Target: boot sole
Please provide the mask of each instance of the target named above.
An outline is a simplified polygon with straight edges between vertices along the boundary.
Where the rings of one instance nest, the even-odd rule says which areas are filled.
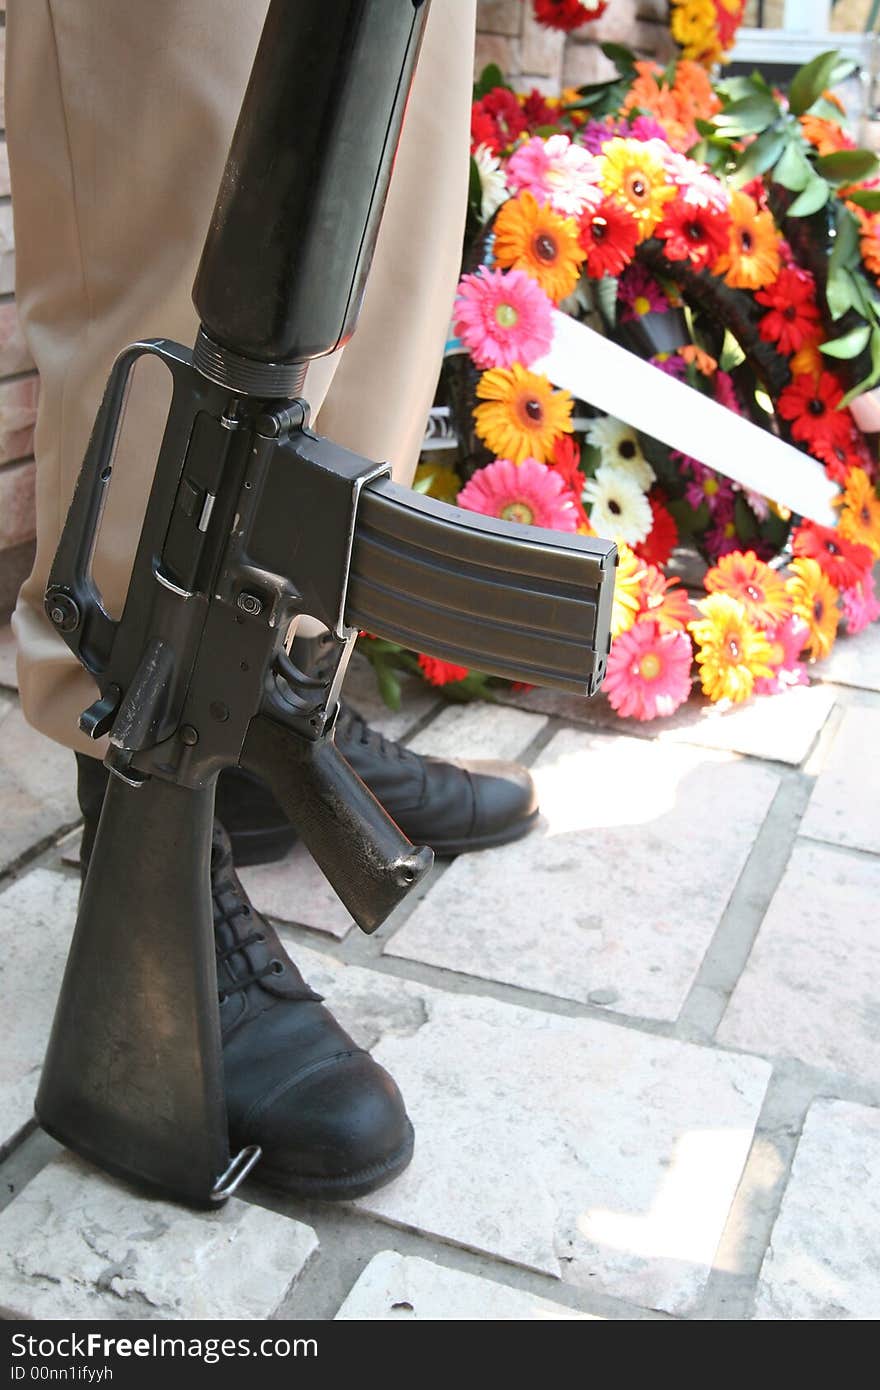
[[[287,826],[278,829],[228,832],[235,866],[246,867],[275,862],[285,857],[297,842],[297,834]],[[540,813],[538,809],[529,816],[491,835],[453,840],[432,840],[431,847],[438,858],[449,858],[461,854],[511,843],[525,836],[534,828]]]
[[[295,1196],[326,1201],[346,1201],[365,1195],[391,1182],[407,1167],[412,1158],[414,1147],[414,1132],[408,1121],[408,1137],[397,1153],[382,1163],[375,1163],[355,1174],[331,1178],[315,1178],[271,1167],[261,1160],[253,1171],[253,1181],[277,1191],[282,1191]]]

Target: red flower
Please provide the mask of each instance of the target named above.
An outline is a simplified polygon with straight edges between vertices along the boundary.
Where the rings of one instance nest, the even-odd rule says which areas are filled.
[[[548,105],[540,91],[535,87],[523,101],[522,109],[529,131],[534,131],[537,127],[555,125],[558,119],[559,111]]]
[[[831,445],[838,443],[845,445],[849,439],[852,424],[849,412],[836,409],[843,397],[843,391],[832,373],[822,371],[817,381],[812,373],[797,374],[779,396],[778,409],[783,418],[792,422],[791,431],[793,438],[806,444],[811,448],[820,442]]]
[[[442,686],[465,679],[470,673],[468,668],[443,661],[423,654],[418,654],[418,663],[424,677],[429,683],[438,686]]]
[[[678,530],[675,520],[665,505],[665,495],[656,489],[648,498],[653,517],[653,522],[651,530],[645,541],[633,548],[637,556],[645,562],[658,567],[665,565],[678,541]]]
[[[473,103],[471,127],[472,150],[484,143],[496,155],[512,143],[526,128],[526,119],[514,93],[506,88],[498,86],[479,101]]]
[[[547,27],[567,31],[572,31],[601,16],[607,7],[608,0],[601,0],[593,10],[587,10],[580,0],[532,0],[535,18]]]
[[[834,587],[841,590],[850,588],[863,581],[872,568],[874,560],[873,553],[867,546],[849,541],[836,529],[825,527],[812,522],[805,522],[794,532],[792,547],[794,555],[816,560],[826,577]]]
[[[815,332],[821,320],[815,301],[815,282],[808,272],[793,267],[782,269],[773,285],[756,293],[756,301],[769,307],[770,312],[762,318],[759,328],[760,337],[765,341],[776,344],[780,352],[786,355],[796,353]]]
[[[579,524],[589,525],[588,518],[581,499],[585,481],[584,474],[580,471],[581,451],[580,447],[571,435],[559,435],[553,443],[553,456],[547,460],[548,466],[558,473],[571,493],[579,519]]]
[[[728,213],[710,205],[702,206],[676,199],[666,206],[663,220],[656,230],[656,235],[666,241],[666,252],[669,259],[676,261],[688,260],[695,269],[700,270],[712,265],[728,250],[731,220]]]
[[[818,440],[810,445],[810,453],[825,465],[827,474],[835,482],[845,486],[852,467],[863,467],[863,457],[857,446],[857,440],[851,436],[846,442]]]
[[[607,274],[619,275],[632,260],[639,237],[638,225],[629,212],[613,199],[606,198],[597,207],[585,209],[579,224],[579,242],[587,254],[586,269],[588,276],[598,279]]]

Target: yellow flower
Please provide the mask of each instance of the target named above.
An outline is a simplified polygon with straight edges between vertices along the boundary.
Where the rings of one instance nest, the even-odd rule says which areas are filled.
[[[527,371],[517,362],[511,369],[493,368],[482,374],[475,395],[484,402],[473,410],[477,433],[493,454],[518,464],[530,456],[543,464],[552,456],[554,440],[561,434],[572,432],[571,414],[574,400],[566,390],[554,391],[546,377]]]
[[[670,26],[673,37],[682,48],[686,59],[713,61],[720,55],[720,44],[718,39],[716,10],[712,0],[675,0]]]
[[[786,585],[793,602],[793,612],[809,627],[810,635],[806,645],[811,657],[818,660],[828,655],[835,641],[840,617],[838,606],[838,591],[825,576],[816,560],[806,557],[798,557],[791,562],[791,573]]]
[[[864,469],[854,467],[849,471],[845,489],[834,502],[842,509],[838,525],[841,535],[851,542],[868,546],[876,559],[880,557],[880,501]]]
[[[780,266],[779,239],[771,214],[759,211],[753,199],[741,190],[732,192],[730,209],[731,221],[729,251],[720,257],[713,268],[714,274],[723,274],[727,284],[734,288],[759,289],[773,283],[778,277]]]
[[[697,644],[696,659],[699,666],[703,692],[713,701],[728,700],[734,703],[740,703],[752,697],[756,678],[772,678],[773,670],[771,665],[772,649],[765,633],[749,622],[744,605],[726,594],[715,593],[696,604],[703,616],[688,625]]]
[[[665,203],[676,196],[676,187],[668,182],[662,163],[650,153],[645,143],[637,140],[615,137],[605,143],[602,149],[602,166],[601,183],[604,192],[622,205],[636,221],[639,229],[639,240],[648,238],[662,217]]]
[[[414,482],[419,490],[437,499],[452,504],[462,486],[461,481],[454,469],[446,465],[430,463],[417,466]]]
[[[625,543],[617,543],[619,561],[615,576],[615,585],[611,621],[611,636],[615,638],[627,631],[633,626],[640,611],[642,599],[642,579],[645,573],[645,566]]]
[[[500,267],[522,269],[535,280],[554,303],[558,303],[575,289],[586,253],[579,243],[577,225],[573,219],[560,217],[547,205],[539,205],[531,193],[524,190],[515,198],[509,199],[500,209],[495,222],[494,257]]]

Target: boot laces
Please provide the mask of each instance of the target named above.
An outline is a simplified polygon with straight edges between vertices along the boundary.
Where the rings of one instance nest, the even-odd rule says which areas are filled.
[[[384,758],[392,757],[402,761],[416,757],[399,742],[387,738],[380,732],[369,725],[364,717],[348,705],[341,704],[336,725],[343,737],[357,743]]]
[[[249,905],[239,900],[229,908],[224,907],[221,899],[224,894],[230,893],[236,896],[236,886],[230,878],[215,884],[212,888],[215,910],[215,928],[220,920],[232,929],[235,938],[230,946],[222,949],[215,947],[216,961],[218,967],[240,954],[248,961],[244,953],[248,947],[264,942],[266,938],[262,931],[254,930],[242,937],[236,935],[235,920],[240,917],[250,917],[252,913]],[[274,957],[264,966],[258,969],[249,968],[231,984],[226,985],[219,992],[219,1001],[222,1005],[231,995],[244,991],[251,985],[271,974],[280,975],[284,969],[283,962]]]

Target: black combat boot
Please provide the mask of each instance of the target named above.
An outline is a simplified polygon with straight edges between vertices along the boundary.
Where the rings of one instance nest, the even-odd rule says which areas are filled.
[[[210,863],[227,1112],[232,1153],[256,1143],[264,1152],[255,1174],[260,1181],[300,1196],[342,1200],[360,1196],[390,1181],[406,1167],[413,1152],[413,1131],[398,1088],[389,1074],[349,1037],[307,984],[285,951],[274,929],[252,906],[234,870],[228,836],[216,821]],[[77,755],[79,800],[84,817],[82,872],[85,877],[109,772],[99,760]]]
[[[497,761],[452,762],[417,754],[372,729],[361,715],[343,701],[335,727],[336,746],[413,844],[426,844],[442,857],[508,843],[526,834],[536,823],[538,810],[535,787],[529,772],[517,763]],[[217,815],[228,831],[236,865],[264,863],[282,857],[296,840],[295,832],[269,790],[256,776],[239,769],[228,769],[218,778]],[[301,670],[320,675],[328,650],[325,638],[296,639],[293,656]]]

